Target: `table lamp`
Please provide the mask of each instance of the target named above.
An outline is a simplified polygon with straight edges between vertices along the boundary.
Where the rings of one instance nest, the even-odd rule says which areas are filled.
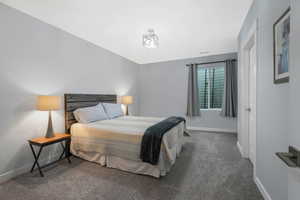
[[[51,138],[55,136],[54,133],[52,124],[51,111],[55,110],[59,110],[60,108],[60,97],[56,96],[38,96],[37,99],[37,110],[44,111],[49,111],[48,124],[47,133],[46,131],[46,138]]]
[[[133,104],[133,97],[131,96],[122,96],[121,99],[121,103],[125,105],[126,107],[126,115],[129,115],[128,106],[128,105]]]

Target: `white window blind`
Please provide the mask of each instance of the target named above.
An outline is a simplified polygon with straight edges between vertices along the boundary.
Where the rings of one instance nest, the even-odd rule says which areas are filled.
[[[224,66],[220,65],[222,66],[208,67],[198,67],[198,77],[199,95],[200,105],[201,109],[220,109],[222,106],[223,97],[224,89]]]

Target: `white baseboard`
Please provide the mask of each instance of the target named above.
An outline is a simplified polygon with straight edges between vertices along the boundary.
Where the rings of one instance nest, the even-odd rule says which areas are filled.
[[[237,133],[237,131],[235,130],[224,129],[216,128],[199,127],[194,127],[190,126],[186,128],[189,130],[193,130],[197,131],[210,132],[226,133]]]
[[[242,147],[239,142],[238,140],[237,142],[237,146],[240,153],[243,158],[244,156],[244,155]]]
[[[0,174],[0,184],[5,182],[15,177],[28,172],[30,171],[33,163],[28,163],[30,164],[27,164],[18,168],[13,169],[2,174]],[[55,155],[49,158],[50,157],[48,157],[44,159],[39,160],[40,165],[44,165],[48,163],[52,162],[60,155]]]
[[[24,166],[22,166],[22,167],[11,170],[0,175],[0,184],[5,182],[15,177],[25,173],[29,171],[31,168],[32,164],[28,164]]]
[[[254,180],[258,188],[265,200],[272,200],[271,196],[269,194],[261,182],[258,177],[254,177]]]

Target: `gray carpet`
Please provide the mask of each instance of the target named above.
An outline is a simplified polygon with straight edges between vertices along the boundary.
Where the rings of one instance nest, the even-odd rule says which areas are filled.
[[[45,178],[40,178],[38,172],[25,174],[0,185],[0,198],[4,200],[55,200],[120,200],[209,200],[263,200],[252,178],[252,167],[249,161],[241,158],[236,145],[236,136],[232,134],[198,133],[193,133],[192,137],[188,138],[184,150],[169,174],[165,177],[158,179],[146,176],[137,175],[113,169],[104,168],[96,164],[80,160],[76,158],[72,158],[73,163],[69,165],[66,160],[45,169]]]

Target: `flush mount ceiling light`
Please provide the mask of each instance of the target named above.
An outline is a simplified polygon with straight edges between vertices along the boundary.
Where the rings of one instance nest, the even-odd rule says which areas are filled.
[[[157,48],[159,45],[159,39],[157,35],[155,33],[153,29],[149,29],[146,35],[145,33],[143,36],[143,46],[147,48]]]

